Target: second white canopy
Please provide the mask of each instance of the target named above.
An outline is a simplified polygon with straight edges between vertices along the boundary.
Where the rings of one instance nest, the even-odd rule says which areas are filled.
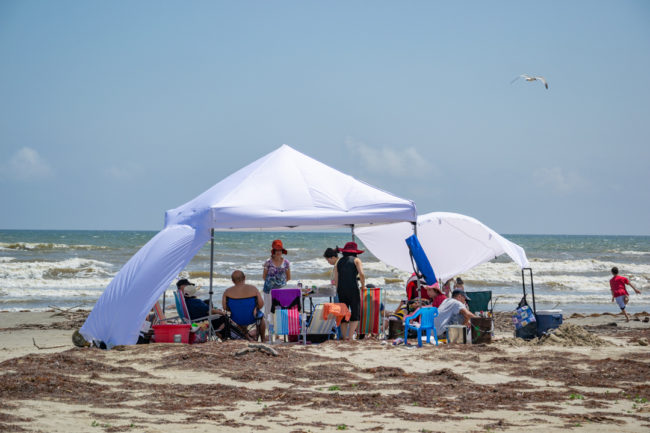
[[[522,269],[530,266],[523,248],[500,235],[476,219],[465,215],[445,212],[434,212],[417,217],[417,235],[423,248],[429,259],[439,281],[444,281],[456,275],[461,274],[504,253],[509,255]],[[404,271],[412,271],[412,265],[405,239],[414,233],[412,223],[405,222],[378,226],[360,227],[354,231],[369,250],[381,261]]]

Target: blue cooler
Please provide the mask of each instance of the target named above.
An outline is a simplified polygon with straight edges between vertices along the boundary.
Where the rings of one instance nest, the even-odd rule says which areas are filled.
[[[563,322],[562,310],[537,310],[536,314],[537,324],[537,335],[540,336],[544,334],[547,330],[558,328]]]

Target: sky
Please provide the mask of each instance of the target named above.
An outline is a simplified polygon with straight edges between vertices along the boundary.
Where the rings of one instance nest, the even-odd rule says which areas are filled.
[[[62,1],[2,0],[0,12],[0,229],[160,230],[164,223],[164,212],[186,202],[245,165],[286,144],[322,162],[415,203],[420,214],[442,210],[470,215],[503,234],[573,234],[650,235],[650,1],[450,2],[420,1]],[[521,74],[542,75],[549,83],[548,91],[539,81],[512,80]]]

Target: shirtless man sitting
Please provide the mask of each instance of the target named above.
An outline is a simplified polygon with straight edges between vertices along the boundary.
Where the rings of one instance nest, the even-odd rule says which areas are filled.
[[[257,297],[256,314],[261,312],[264,305],[264,302],[261,294],[255,286],[245,283],[245,274],[240,270],[235,270],[231,276],[234,285],[226,290],[223,294],[222,301],[223,308],[228,311],[227,298],[236,299],[240,299],[253,297]],[[261,320],[260,331],[261,341],[265,341],[266,325],[265,320]]]

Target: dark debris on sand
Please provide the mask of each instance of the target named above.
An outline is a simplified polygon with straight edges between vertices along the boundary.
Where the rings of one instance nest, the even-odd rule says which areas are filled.
[[[235,357],[234,353],[246,346],[247,342],[230,341],[197,345],[160,344],[124,347],[127,356],[117,352],[77,348],[54,354],[33,354],[1,362],[0,401],[7,402],[22,400],[51,400],[100,408],[135,408],[164,422],[166,413],[185,414],[187,419],[245,428],[247,420],[286,417],[291,411],[286,408],[306,407],[321,411],[343,411],[356,410],[368,414],[381,414],[403,420],[430,422],[459,419],[468,414],[492,410],[519,411],[547,404],[546,414],[558,412],[575,387],[610,387],[618,390],[610,393],[582,392],[587,408],[603,409],[614,400],[636,398],[650,399],[650,364],[643,352],[624,361],[612,359],[590,360],[588,355],[530,351],[520,356],[506,356],[503,349],[493,346],[441,346],[436,349],[412,353],[423,360],[452,359],[461,362],[468,359],[477,362],[477,370],[498,370],[512,376],[512,381],[499,384],[480,384],[449,368],[410,372],[398,367],[374,366],[359,368],[344,357],[331,358],[297,346],[275,346],[278,357],[256,351]],[[168,370],[210,373],[216,378],[209,384],[164,383],[158,373]],[[218,383],[220,377],[248,383],[274,381],[285,385],[262,389]],[[244,401],[258,403],[260,409],[247,411],[236,422],[228,416],[228,411],[234,411]],[[376,340],[357,344],[337,344],[337,349],[349,351],[381,346]],[[565,387],[535,388],[525,378],[539,379],[562,383]],[[0,418],[0,428],[14,427],[12,431],[19,431],[18,419]],[[485,425],[491,429],[506,428],[508,424],[503,420]],[[602,416],[591,422],[613,423],[617,420]],[[404,407],[418,407],[417,413],[406,411]],[[569,418],[567,423],[582,422]]]

